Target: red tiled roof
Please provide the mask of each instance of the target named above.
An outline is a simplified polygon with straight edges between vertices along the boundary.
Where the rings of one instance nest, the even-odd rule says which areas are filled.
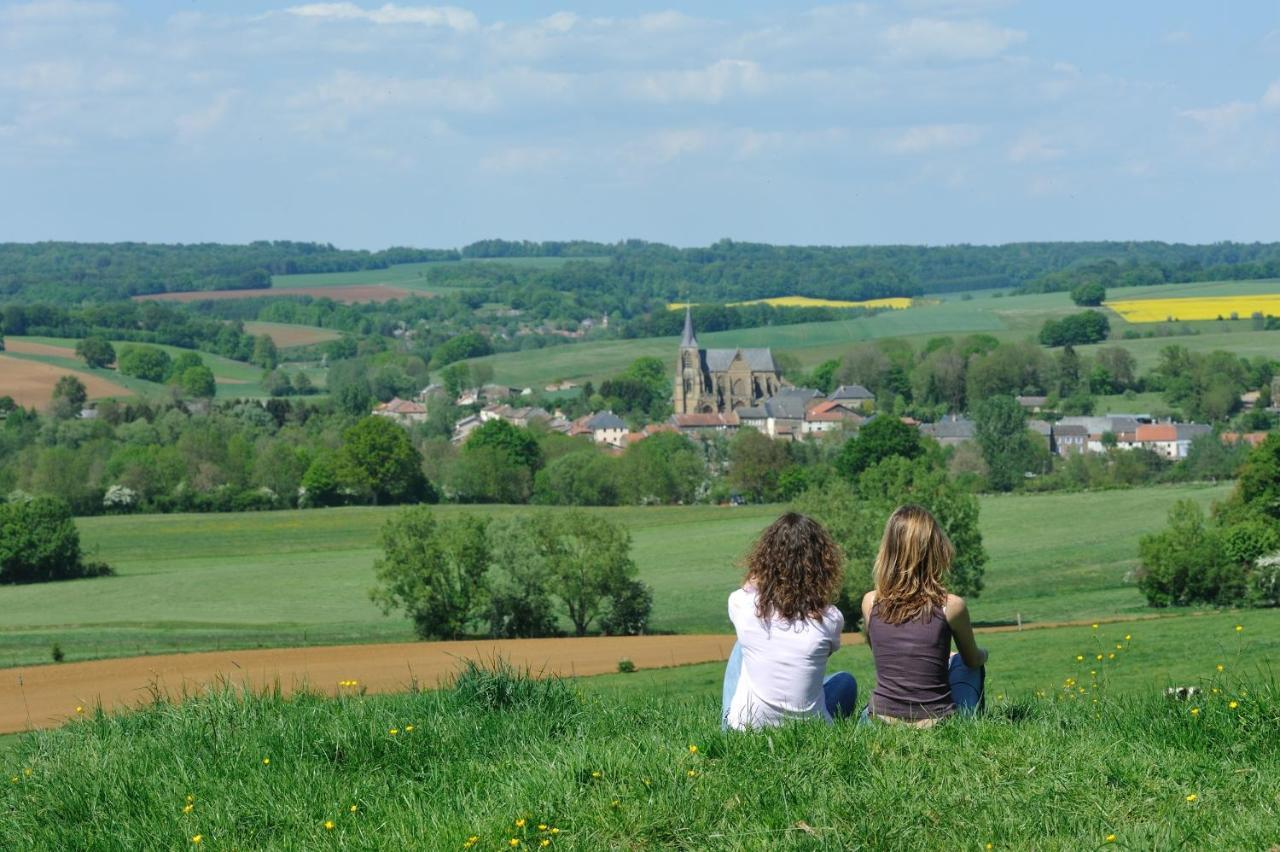
[[[1177,430],[1175,424],[1139,424],[1135,434],[1136,442],[1168,442],[1177,440]]]

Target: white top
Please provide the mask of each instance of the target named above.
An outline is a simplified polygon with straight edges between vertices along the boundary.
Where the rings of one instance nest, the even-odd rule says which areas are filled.
[[[735,627],[742,656],[741,674],[730,703],[726,721],[729,727],[737,729],[775,725],[791,719],[818,718],[830,721],[824,698],[823,681],[828,658],[839,648],[845,618],[835,606],[827,606],[821,621],[805,620],[792,623],[776,618],[764,622],[756,614],[756,592],[751,587],[734,591],[728,598],[728,614]]]

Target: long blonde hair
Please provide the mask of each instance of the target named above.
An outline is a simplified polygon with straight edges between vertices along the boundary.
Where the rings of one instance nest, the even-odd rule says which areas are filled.
[[[904,623],[918,618],[929,619],[934,608],[946,605],[947,592],[943,582],[955,556],[954,546],[931,513],[919,505],[904,505],[896,510],[887,521],[879,552],[874,565],[875,602],[879,619],[889,624]]]

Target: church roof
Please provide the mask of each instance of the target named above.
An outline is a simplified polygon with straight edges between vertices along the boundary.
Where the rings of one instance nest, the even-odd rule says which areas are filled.
[[[741,349],[705,349],[705,358],[708,369],[712,371],[727,371],[739,352],[752,371],[763,372],[778,372],[770,349],[764,348],[758,348],[752,349],[745,348]]]
[[[686,306],[686,314],[682,336],[681,345],[682,348],[698,348],[699,345],[694,332],[691,316],[691,310],[689,306]]]

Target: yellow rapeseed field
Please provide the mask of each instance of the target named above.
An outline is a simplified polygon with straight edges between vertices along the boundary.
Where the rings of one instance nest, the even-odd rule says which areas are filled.
[[[787,296],[732,303],[726,305],[731,307],[755,304],[766,304],[776,307],[820,307],[843,308],[885,308],[897,310],[909,308],[912,304],[912,299],[904,297],[897,297],[857,301],[850,301],[821,299],[802,296]],[[693,303],[677,302],[668,304],[668,310],[682,310]]]
[[[1209,298],[1174,298],[1109,301],[1105,305],[1132,323],[1163,322],[1167,320],[1213,320],[1219,318],[1229,319],[1233,314],[1242,319],[1248,318],[1257,312],[1266,315],[1280,316],[1280,294],[1227,296]]]

